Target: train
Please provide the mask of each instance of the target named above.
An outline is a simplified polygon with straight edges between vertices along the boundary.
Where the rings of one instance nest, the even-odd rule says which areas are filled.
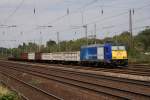
[[[114,45],[107,43],[103,44],[95,44],[82,46],[80,47],[80,51],[70,52],[62,52],[44,53],[37,53],[33,52],[27,53],[21,53],[19,57],[18,58],[12,57],[7,58],[10,60],[30,61],[35,62],[42,62],[58,64],[63,64],[78,65],[93,66],[102,67],[105,65],[112,67],[124,67],[128,66],[128,57],[126,47],[125,45]]]

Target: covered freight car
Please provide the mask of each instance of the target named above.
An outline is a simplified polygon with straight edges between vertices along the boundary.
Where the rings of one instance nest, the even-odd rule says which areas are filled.
[[[34,61],[35,59],[35,53],[28,53],[28,60],[30,61]]]
[[[23,60],[28,60],[28,53],[21,53],[20,59]]]
[[[78,63],[80,60],[80,51],[76,51],[78,52],[63,52],[49,53],[36,53],[35,56],[35,60],[41,62],[57,63],[65,63],[63,64],[67,63],[65,64],[69,63],[67,64],[72,63]]]

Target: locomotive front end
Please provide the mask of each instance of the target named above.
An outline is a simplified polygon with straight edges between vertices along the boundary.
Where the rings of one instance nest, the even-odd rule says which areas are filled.
[[[128,60],[127,51],[125,47],[126,46],[112,46],[112,63],[119,66],[127,66],[128,64]]]

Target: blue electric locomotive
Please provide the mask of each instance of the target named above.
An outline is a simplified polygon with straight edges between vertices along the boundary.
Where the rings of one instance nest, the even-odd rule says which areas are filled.
[[[88,62],[89,66],[91,63],[92,65],[95,64],[99,66],[100,65],[106,64],[118,66],[127,66],[128,64],[127,54],[127,50],[126,50],[125,46],[119,45],[115,45],[107,44],[99,45],[98,44],[94,45],[82,46],[80,52],[80,60],[82,64],[87,64]]]

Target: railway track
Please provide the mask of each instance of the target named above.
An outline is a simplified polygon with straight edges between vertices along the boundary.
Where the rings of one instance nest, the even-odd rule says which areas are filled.
[[[108,97],[116,99],[120,98],[121,97],[113,96],[109,95],[102,92],[98,92],[86,87],[82,86],[84,84],[78,83],[80,82],[76,83],[78,82],[73,82],[73,79],[71,82],[71,78],[69,81],[69,79],[56,76],[53,75],[53,78],[51,74],[51,78],[49,75],[45,76],[44,75],[43,77],[44,73],[39,74],[39,72],[34,73],[36,72],[32,70],[32,72],[28,70],[27,71],[23,70],[22,71],[22,67],[21,70],[18,70],[18,68],[14,69],[14,66],[13,69],[14,70],[16,70],[16,72],[11,72],[14,73],[20,72],[24,73],[24,72],[29,74],[33,74],[32,75],[41,77],[51,79],[49,80],[54,80],[59,82],[65,84],[80,88],[80,92],[83,88],[85,90],[83,91],[86,92],[88,90],[89,93],[88,94],[88,95],[86,94],[86,96],[85,97],[81,97],[78,94],[78,98],[79,96],[80,98],[77,99],[77,97],[75,96],[76,99],[75,100],[81,100],[85,99],[88,100],[92,100],[90,99],[94,100],[103,99],[98,96],[103,95],[104,97],[102,98],[108,98]],[[2,70],[6,73],[10,73],[11,71],[7,69],[0,69]],[[65,97],[65,100],[69,100],[72,98],[68,98],[66,99]],[[91,95],[92,93],[94,97],[93,97]],[[12,68],[9,67],[9,69],[12,69]],[[88,96],[89,95],[91,96],[91,97]],[[5,65],[4,68],[6,67]],[[85,95],[85,93],[84,92],[84,95]],[[18,76],[17,74],[16,76]],[[76,92],[78,92],[77,90]],[[93,93],[94,91],[94,95]],[[73,94],[74,96],[74,93]],[[86,99],[87,98],[89,99]]]
[[[83,66],[75,65],[77,66],[73,65],[69,65],[57,64],[43,63],[37,63],[36,61],[36,64],[40,64],[50,66],[55,66],[64,67],[76,69],[90,70],[97,71],[107,71],[105,72],[109,71],[107,72],[111,71],[109,72],[123,73],[128,74],[139,75],[139,74],[141,75],[148,76],[150,75],[149,70],[150,72],[150,64],[129,64],[129,66],[124,68],[120,67],[113,69],[109,67],[105,66],[100,66],[99,68],[96,66],[91,66],[93,67],[89,66]],[[32,62],[27,62],[32,64],[34,63]]]
[[[93,71],[97,71],[110,72],[124,74],[135,75],[146,76],[150,76],[150,72],[149,74],[150,69],[150,65],[142,64],[138,65],[140,64],[133,64],[126,68],[117,68],[113,69],[101,67],[101,68],[96,67],[92,67],[80,66],[64,65],[60,64],[53,64],[41,63],[43,64],[39,63],[35,63],[35,65],[39,65],[50,66],[54,66],[59,67],[57,66],[64,68],[65,68],[80,69]],[[34,64],[32,63],[26,63],[29,64]]]
[[[94,92],[93,96],[94,95],[94,97],[89,97],[89,100],[93,99],[92,100],[98,100],[98,99],[101,99],[98,97],[101,95],[105,96],[105,98],[108,98],[109,97],[109,98],[113,98],[113,99],[121,99],[121,97],[118,97],[114,95],[114,96],[108,95],[109,94],[101,93],[101,92],[93,91],[93,89],[87,88],[87,85],[89,85],[88,87],[92,87],[89,84],[86,84],[86,87],[82,86],[83,84],[80,83],[80,82],[76,82],[72,80],[69,80],[65,78],[59,77],[58,76],[55,76],[53,75],[53,76],[47,76],[47,75],[43,75],[43,73],[41,74],[35,72],[29,72],[30,71],[16,70],[16,69],[13,69],[13,70],[16,70],[16,71],[13,71],[13,73],[16,73],[16,71],[21,71],[21,72],[24,72],[30,74],[30,75],[38,76],[43,78],[46,78],[51,80],[53,80],[66,85],[70,85],[71,87],[75,87],[80,89],[80,92],[83,89],[91,93],[93,93]],[[68,97],[63,97],[65,100],[70,100],[72,97],[71,98],[68,98]],[[49,90],[46,89],[46,88],[40,88],[48,92],[50,92]],[[8,70],[5,69],[2,70],[6,73],[8,73]],[[60,95],[60,98],[61,96],[66,95],[64,93],[61,93],[62,95]],[[76,98],[79,98],[80,97],[80,99],[79,100],[81,99],[82,100],[80,96],[82,96],[81,95],[77,97]],[[74,91],[75,94],[77,91]],[[15,75],[15,77],[18,75]],[[82,97],[82,98],[85,98],[85,97]],[[86,94],[87,96],[89,93],[88,94]],[[91,90],[92,92],[90,92]],[[75,98],[75,96],[73,96]],[[82,85],[80,86],[80,85]],[[10,71],[9,71],[10,72]],[[85,84],[84,84],[85,85]],[[73,95],[73,94],[72,94]],[[85,94],[84,95],[85,95]],[[91,94],[90,94],[91,95]]]
[[[36,64],[40,64],[48,66],[56,66],[57,68],[57,66],[65,68],[81,69],[85,70],[100,71],[109,72],[120,73],[124,74],[139,75],[146,76],[150,76],[150,72],[149,74],[150,69],[150,65],[148,64],[133,64],[128,66],[130,67],[121,68],[117,67],[119,68],[113,68],[115,69],[109,68],[105,68],[104,66],[97,68],[99,67],[94,67],[80,66],[69,65],[55,64],[40,63],[36,63]],[[33,64],[32,62],[31,64]]]
[[[109,72],[117,73],[124,74],[135,75],[146,76],[150,76],[150,72],[149,74],[150,68],[149,70],[150,66],[149,65],[141,64],[143,65],[139,64],[141,65],[138,64],[134,65],[136,64],[132,65],[128,66],[130,67],[124,68],[116,68],[118,69],[114,68],[116,69],[105,68],[101,67],[101,68],[96,67],[92,67],[80,66],[64,65],[60,64],[51,64],[41,63],[43,64],[39,63],[35,63],[35,65],[39,65],[50,66],[54,66],[59,67],[57,66],[64,68],[65,68],[80,69],[94,71]],[[32,63],[26,63],[29,64],[34,64]]]
[[[4,71],[3,72],[7,73],[11,73],[11,75],[15,77],[19,76],[23,73],[25,73],[32,76],[29,77],[37,76],[35,77],[39,77],[43,79],[52,80],[56,82],[60,83],[64,85],[64,87],[69,86],[70,86],[70,88],[74,87],[75,91],[71,94],[71,91],[67,90],[70,92],[70,95],[75,95],[75,93],[79,100],[83,100],[83,96],[82,99],[78,96],[82,94],[77,91],[82,91],[82,93],[85,97],[89,96],[90,97],[86,100],[93,100],[92,95],[94,95],[95,99],[96,100],[109,98],[114,99],[124,99],[149,100],[150,98],[150,83],[148,82],[140,81],[136,80],[124,79],[126,78],[113,77],[88,73],[79,72],[70,70],[66,70],[66,68],[45,67],[43,67],[31,64],[27,64],[15,63],[16,64],[10,63],[1,62],[0,61],[1,65],[0,69]],[[70,100],[71,99],[66,96],[63,95],[67,95],[66,94],[62,92],[60,94],[55,91],[58,97],[60,97],[66,100]],[[42,87],[40,89],[48,92],[52,92]],[[13,75],[15,74],[13,73],[19,73],[20,71],[20,74]],[[91,94],[87,94],[87,92],[89,93]],[[87,70],[89,70],[88,67]]]
[[[13,90],[20,93],[18,94],[21,95],[22,99],[25,100],[63,100],[63,99],[43,90],[28,83],[23,80],[21,80],[14,76],[9,72],[5,72],[4,70],[1,70],[0,73],[1,80],[3,84],[7,85],[9,87]]]

